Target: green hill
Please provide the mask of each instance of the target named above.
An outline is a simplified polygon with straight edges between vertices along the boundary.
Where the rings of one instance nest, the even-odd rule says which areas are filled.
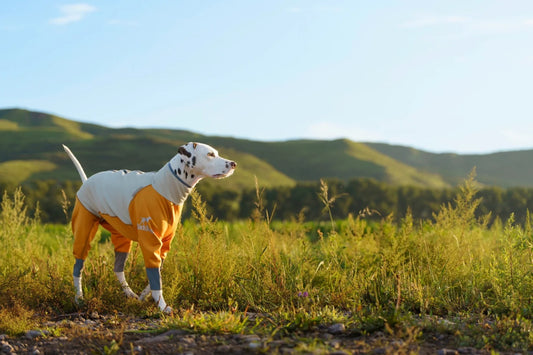
[[[477,166],[477,180],[484,185],[511,186],[532,186],[533,164],[527,164],[533,157],[533,151],[506,152],[484,155],[434,154],[407,147],[373,143],[359,143],[344,139],[331,141],[309,140],[297,140],[277,142],[262,142],[226,137],[207,136],[183,130],[159,129],[108,128],[103,126],[73,121],[49,114],[18,109],[0,109],[0,182],[20,184],[29,181],[43,179],[78,180],[77,172],[62,149],[60,144],[67,144],[78,158],[89,176],[101,170],[124,168],[147,171],[157,170],[175,154],[179,146],[189,141],[204,142],[217,148],[221,154],[237,161],[240,166],[232,178],[214,183],[237,189],[254,187],[256,176],[262,186],[292,186],[298,181],[316,181],[321,178],[336,178],[345,180],[364,176],[395,185],[410,185],[435,188],[452,186],[463,180],[473,168]]]
[[[506,187],[533,187],[533,150],[508,151],[488,154],[470,155],[461,155],[448,153],[438,154],[430,153],[407,147],[375,143],[369,143],[368,146],[396,160],[420,170],[433,172],[441,176],[445,182],[454,186],[463,180],[475,166],[477,175],[475,180],[484,185]]]

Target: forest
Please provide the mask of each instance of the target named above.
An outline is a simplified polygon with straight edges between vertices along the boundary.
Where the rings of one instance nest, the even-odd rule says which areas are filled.
[[[368,218],[379,219],[387,217],[397,221],[405,217],[408,212],[416,220],[433,219],[436,212],[444,205],[449,204],[457,193],[457,188],[438,189],[409,186],[395,186],[372,179],[358,178],[345,181],[338,179],[327,179],[314,182],[300,182],[291,187],[264,187],[258,186],[254,189],[226,189],[209,181],[202,181],[196,188],[204,201],[209,214],[218,220],[230,221],[245,220],[251,217],[256,207],[257,201],[261,201],[262,207],[268,213],[271,220],[286,221],[294,220],[317,221],[335,219],[345,219],[350,215],[354,216],[363,215]],[[73,205],[75,193],[80,186],[80,182],[47,180],[26,183],[21,186],[30,210],[38,208],[40,220],[45,223],[67,223],[69,212]],[[533,210],[533,189],[520,187],[508,188],[479,186],[475,197],[480,199],[480,204],[476,211],[477,217],[490,215],[490,224],[496,220],[505,221],[513,214],[515,222],[522,224],[528,219],[528,211]],[[0,183],[0,191],[12,192],[16,187]],[[183,218],[188,218],[192,212],[186,201]]]

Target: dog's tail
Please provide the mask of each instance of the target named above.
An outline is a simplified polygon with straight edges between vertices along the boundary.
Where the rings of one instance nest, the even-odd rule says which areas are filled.
[[[63,145],[62,144],[63,148],[64,149],[74,164],[79,174],[83,184],[87,179],[87,177],[81,165],[77,159],[67,146]]]

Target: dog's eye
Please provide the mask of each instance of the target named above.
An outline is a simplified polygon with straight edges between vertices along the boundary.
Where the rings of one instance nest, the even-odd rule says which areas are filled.
[[[215,153],[214,152],[210,152],[206,155],[208,155],[208,157],[215,158]]]

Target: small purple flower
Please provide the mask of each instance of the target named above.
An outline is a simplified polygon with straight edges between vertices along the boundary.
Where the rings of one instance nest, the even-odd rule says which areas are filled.
[[[302,291],[298,292],[298,297],[304,297],[304,298],[309,296],[308,292],[307,291],[301,292]]]

